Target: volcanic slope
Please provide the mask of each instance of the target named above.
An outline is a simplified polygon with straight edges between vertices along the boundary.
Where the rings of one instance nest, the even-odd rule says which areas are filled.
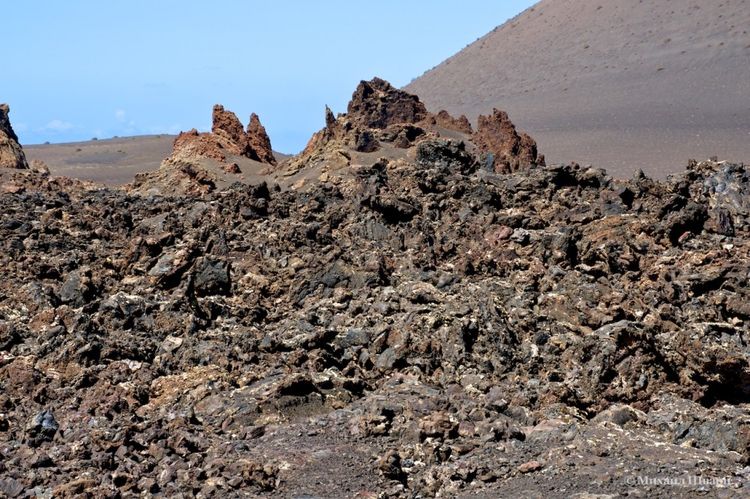
[[[614,176],[628,176],[639,167],[652,176],[663,177],[678,170],[688,158],[704,159],[713,155],[732,161],[750,161],[750,2],[745,0],[669,2],[665,0],[602,2],[598,0],[544,0],[480,39],[408,85],[405,90],[418,94],[432,112],[443,108],[454,114],[465,114],[472,121],[496,107],[506,110],[517,125],[531,133],[552,163],[574,161],[608,169]]]

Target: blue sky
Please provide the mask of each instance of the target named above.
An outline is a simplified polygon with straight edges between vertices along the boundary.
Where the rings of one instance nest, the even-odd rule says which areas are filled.
[[[443,0],[358,2],[293,0],[270,2],[218,0],[211,2],[161,0],[97,1],[24,0],[3,5],[4,68],[0,84],[0,101],[11,104],[11,118],[22,143],[61,142],[142,134],[173,133],[192,128],[209,130],[212,105],[220,102],[246,122],[251,111],[259,113],[277,151],[295,152],[303,147],[312,132],[322,127],[325,104],[342,113],[358,81],[380,75],[400,87],[536,2],[532,0]]]

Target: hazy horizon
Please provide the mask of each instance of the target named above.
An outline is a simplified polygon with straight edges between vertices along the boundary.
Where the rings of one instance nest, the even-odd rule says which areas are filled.
[[[211,107],[218,102],[236,113],[245,124],[251,111],[259,114],[272,139],[274,149],[284,152],[300,151],[312,133],[323,125],[324,105],[343,113],[348,99],[359,80],[379,76],[401,87],[502,23],[537,2],[516,0],[498,3],[469,0],[459,9],[450,1],[404,4],[390,0],[375,7],[335,1],[318,4],[294,2],[273,5],[256,2],[222,1],[213,5],[168,1],[150,5],[141,0],[120,5],[110,5],[86,0],[72,4],[35,1],[6,5],[6,36],[18,49],[8,51],[5,73],[11,75],[0,93],[0,101],[9,102],[16,131],[23,144],[56,143],[135,135],[172,134],[193,128],[210,129]]]

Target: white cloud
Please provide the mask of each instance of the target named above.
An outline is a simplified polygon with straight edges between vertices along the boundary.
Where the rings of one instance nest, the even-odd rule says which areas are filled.
[[[44,131],[63,132],[68,131],[74,128],[73,124],[59,119],[55,119],[46,124],[42,129]]]
[[[126,118],[126,111],[122,109],[117,109],[115,112],[115,118],[118,122],[122,123],[125,122]]]

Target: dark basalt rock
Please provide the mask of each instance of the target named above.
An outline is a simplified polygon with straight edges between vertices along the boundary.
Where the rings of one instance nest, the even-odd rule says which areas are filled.
[[[219,295],[225,295],[229,294],[231,287],[230,268],[228,262],[222,260],[218,260],[206,257],[198,260],[193,271],[194,277],[193,283],[198,296]]]
[[[426,118],[428,114],[426,109],[417,96],[395,88],[388,82],[379,78],[374,78],[373,80],[361,82],[355,91],[348,106],[347,113],[348,117],[359,125],[365,128],[383,129],[391,125],[410,123],[415,124]]]

